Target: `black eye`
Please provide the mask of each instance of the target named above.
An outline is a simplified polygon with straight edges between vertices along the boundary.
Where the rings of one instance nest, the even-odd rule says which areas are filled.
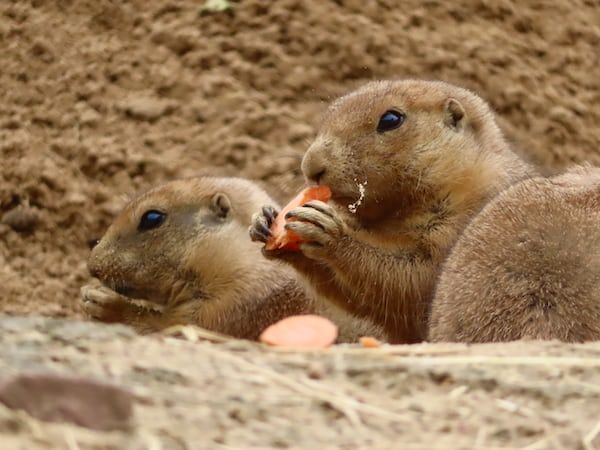
[[[96,238],[95,239],[91,239],[87,241],[88,246],[90,250],[97,246],[99,244],[100,240],[101,239]]]
[[[380,117],[379,122],[377,128],[377,132],[382,133],[397,128],[402,125],[405,119],[405,115],[397,111],[392,110],[388,110]]]
[[[166,214],[155,210],[150,210],[145,212],[141,218],[138,228],[139,231],[143,231],[152,229],[157,228],[163,223],[166,217]]]

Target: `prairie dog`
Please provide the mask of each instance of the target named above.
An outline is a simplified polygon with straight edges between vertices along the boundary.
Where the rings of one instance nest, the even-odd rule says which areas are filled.
[[[263,252],[267,257],[283,259],[297,270],[316,294],[361,317],[366,317],[383,326],[394,342],[417,342],[426,338],[427,318],[435,281],[443,261],[465,226],[489,199],[510,185],[535,173],[534,169],[519,158],[508,146],[488,105],[472,92],[446,83],[415,80],[374,81],[333,102],[323,117],[317,137],[304,155],[302,169],[307,182],[330,186],[333,196],[327,204],[315,200],[290,212],[288,216],[300,219],[286,224],[305,241],[300,252]],[[266,213],[256,213],[250,232],[252,239],[265,242],[269,236],[268,228],[277,213],[277,208],[265,208]]]
[[[600,340],[600,168],[579,167],[551,179],[537,178],[521,182],[502,193],[483,209],[466,229],[445,263],[432,305],[430,341],[494,342],[524,339],[556,339],[572,342]]]
[[[382,330],[367,321],[352,317],[343,311],[321,306],[307,296],[297,281],[293,270],[276,261],[268,261],[261,256],[260,246],[248,240],[247,231],[253,213],[260,205],[274,202],[263,190],[247,179],[199,177],[174,181],[152,189],[131,201],[114,221],[100,241],[92,250],[88,263],[89,271],[105,285],[99,288],[90,286],[82,287],[83,308],[91,316],[102,321],[127,323],[143,333],[157,331],[176,324],[192,324],[240,338],[256,339],[265,327],[292,314],[322,313],[340,326],[340,341],[355,341],[362,335],[372,335],[385,340]],[[131,299],[140,299],[155,305],[160,309],[144,307]]]

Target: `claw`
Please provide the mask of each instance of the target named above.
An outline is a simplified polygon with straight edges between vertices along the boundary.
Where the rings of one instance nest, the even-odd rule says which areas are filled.
[[[270,206],[266,206],[262,207],[262,213],[263,215],[266,219],[267,225],[270,227],[278,214],[274,207]]]
[[[250,239],[254,241],[266,242],[271,236],[271,232],[270,227],[278,214],[275,208],[271,206],[263,206],[260,212],[253,215],[252,224],[249,229]]]
[[[251,226],[249,229],[249,234],[252,241],[266,242],[268,240],[269,236],[257,230],[255,226]]]
[[[297,234],[301,237],[303,242],[315,242],[320,244],[324,244],[329,238],[323,227],[319,224],[315,223],[300,221],[296,221],[285,224],[285,230],[290,230]]]
[[[256,229],[263,235],[267,237],[271,236],[271,234],[272,234],[270,229],[266,224],[261,221],[256,223]]]
[[[305,207],[311,208],[316,210],[330,217],[333,217],[334,215],[333,209],[330,206],[323,202],[316,200],[312,200],[303,205]]]
[[[294,218],[300,221],[310,223],[318,227],[331,233],[335,233],[335,231],[339,226],[338,219],[327,212],[323,213],[321,210],[314,207],[304,206],[291,210],[286,216],[286,218]]]

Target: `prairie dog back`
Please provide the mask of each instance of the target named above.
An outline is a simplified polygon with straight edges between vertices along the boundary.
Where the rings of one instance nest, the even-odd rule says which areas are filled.
[[[536,178],[525,181],[503,192],[482,211],[465,230],[444,266],[433,300],[429,336],[432,341],[488,342],[507,341],[521,339],[558,339],[563,341],[578,342],[600,339],[600,168],[579,167],[551,179]]]

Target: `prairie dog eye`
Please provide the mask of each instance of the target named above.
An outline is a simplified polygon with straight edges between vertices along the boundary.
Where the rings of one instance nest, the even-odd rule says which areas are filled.
[[[380,118],[377,127],[377,132],[382,133],[395,129],[401,126],[404,122],[406,117],[403,113],[393,110],[387,110]]]
[[[153,210],[149,210],[144,213],[141,218],[138,227],[138,231],[144,231],[157,228],[163,223],[166,217],[166,214],[159,211]]]

